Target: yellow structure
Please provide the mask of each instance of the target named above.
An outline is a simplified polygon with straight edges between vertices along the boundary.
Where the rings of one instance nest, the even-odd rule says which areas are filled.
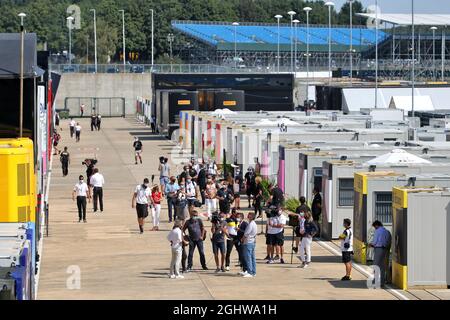
[[[0,139],[0,222],[35,222],[36,218],[36,179],[34,167],[34,152],[32,139],[24,138],[17,139]]]
[[[408,268],[407,251],[408,249],[407,244],[408,240],[407,236],[408,230],[407,218],[408,212],[408,195],[412,193],[442,191],[444,189],[433,187],[395,187],[392,189],[393,195],[393,247],[392,272],[392,282],[398,287],[403,290],[408,290]]]
[[[355,191],[353,227],[354,231],[354,240],[353,244],[354,250],[354,260],[363,264],[367,264],[367,215],[368,205],[367,201],[368,195],[368,179],[375,177],[381,177],[398,176],[402,175],[391,171],[380,171],[376,172],[358,172],[354,174],[354,191]]]

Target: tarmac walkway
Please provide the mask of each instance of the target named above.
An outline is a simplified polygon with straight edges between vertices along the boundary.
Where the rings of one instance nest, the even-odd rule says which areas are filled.
[[[276,264],[267,265],[263,259],[266,254],[264,235],[259,235],[257,241],[257,278],[242,278],[238,276],[237,257],[236,251],[232,253],[232,264],[230,272],[216,274],[211,244],[209,240],[204,243],[209,271],[198,270],[200,266],[197,251],[194,257],[194,272],[185,274],[185,279],[168,279],[168,272],[171,253],[166,237],[172,226],[168,224],[167,205],[163,202],[161,232],[150,232],[152,225],[149,216],[144,235],[139,234],[135,210],[131,208],[132,193],[136,185],[142,182],[143,178],[155,175],[155,183],[158,182],[158,157],[169,153],[173,146],[169,141],[151,134],[149,128],[132,119],[113,118],[103,119],[101,132],[90,132],[88,118],[79,121],[83,128],[79,144],[69,137],[68,120],[61,121],[62,130],[60,147],[68,146],[71,158],[68,176],[63,178],[58,157],[54,157],[49,201],[50,207],[49,237],[44,238],[43,252],[39,284],[38,299],[221,299],[379,299],[398,299],[386,290],[369,290],[366,286],[366,278],[362,273],[355,271],[351,282],[339,281],[345,272],[339,257],[314,241],[312,249],[312,263],[308,269],[298,269],[298,260],[294,255],[294,264],[289,264],[291,241],[286,241],[286,265]],[[105,178],[104,196],[105,210],[99,214],[93,214],[92,204],[88,204],[88,223],[78,223],[76,204],[71,198],[71,192],[80,174],[85,175],[85,167],[80,163],[86,158],[95,157],[99,160],[97,166]],[[132,143],[136,134],[144,142],[143,165],[135,165]],[[72,271],[80,269],[80,289],[70,289],[73,277]],[[290,236],[290,230],[285,233]]]

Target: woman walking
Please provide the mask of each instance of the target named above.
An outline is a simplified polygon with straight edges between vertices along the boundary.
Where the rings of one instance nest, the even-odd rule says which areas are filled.
[[[151,196],[153,208],[152,209],[153,226],[152,231],[159,231],[160,216],[161,208],[162,192],[160,192],[160,189],[158,185],[157,185],[152,188],[152,192]]]
[[[317,232],[317,227],[313,220],[312,216],[310,211],[306,211],[301,219],[300,224],[300,233],[302,236],[300,251],[300,259],[302,263],[299,267],[302,268],[307,268],[311,261],[311,245],[314,237]],[[306,257],[304,256],[306,251]]]

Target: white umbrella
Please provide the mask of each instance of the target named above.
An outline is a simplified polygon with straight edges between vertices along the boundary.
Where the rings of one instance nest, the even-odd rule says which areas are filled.
[[[431,162],[410,153],[409,153],[402,149],[395,149],[390,152],[386,154],[381,155],[373,159],[366,162],[365,164],[370,165],[393,164],[430,164]]]

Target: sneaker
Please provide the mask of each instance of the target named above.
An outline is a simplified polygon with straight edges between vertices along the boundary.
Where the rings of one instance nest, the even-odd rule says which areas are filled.
[[[273,264],[274,262],[274,260],[270,259],[265,263],[268,264]]]
[[[240,271],[238,274],[238,275],[243,276],[248,273],[245,271]]]
[[[304,268],[305,267],[305,263],[303,262],[297,267],[300,268]]]
[[[219,270],[221,270],[221,272],[226,272],[224,267],[223,267]]]
[[[309,267],[309,263],[305,263],[303,268],[308,268]]]
[[[230,271],[230,267],[228,266],[226,267],[225,268],[226,271]]]
[[[281,258],[280,260],[280,264],[285,264],[284,259]]]
[[[263,259],[266,260],[270,260],[270,256],[268,255]]]
[[[275,260],[275,261],[280,259],[279,255],[276,255],[273,260]]]
[[[81,223],[82,220],[80,218],[78,222]]]
[[[252,278],[255,276],[248,273],[246,273],[246,274],[242,276],[245,278]]]
[[[192,272],[192,268],[188,268],[185,272],[187,273]]]
[[[174,278],[178,279],[182,279],[186,278],[182,275],[179,275]]]
[[[170,280],[171,279],[175,279],[177,277],[174,275],[169,275]]]
[[[215,272],[217,273],[221,271],[221,269],[220,268],[216,268]]]
[[[345,276],[341,278],[341,281],[350,281],[351,279],[351,277],[347,276]]]
[[[203,266],[202,269],[205,270],[209,270],[207,266]]]
[[[136,165],[139,163],[135,162],[135,166]]]

